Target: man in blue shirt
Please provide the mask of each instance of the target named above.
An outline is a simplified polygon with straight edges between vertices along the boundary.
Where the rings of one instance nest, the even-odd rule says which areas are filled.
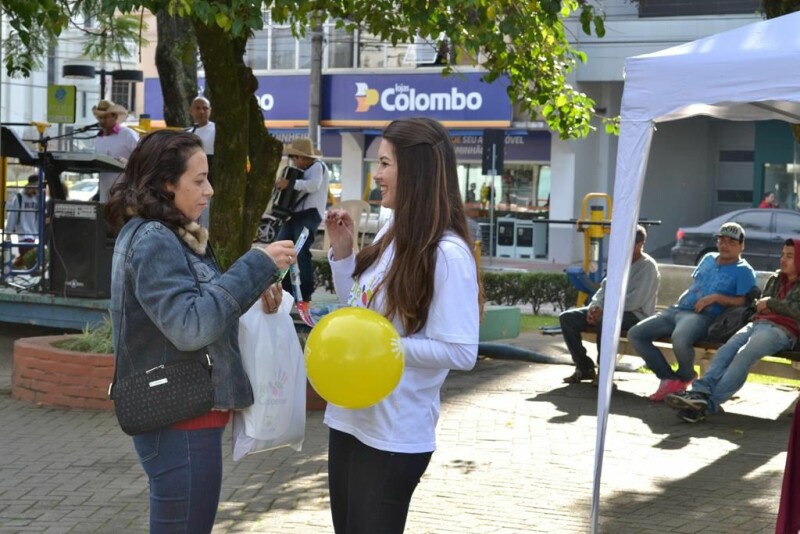
[[[724,223],[716,235],[718,253],[710,253],[703,257],[693,273],[693,283],[681,296],[675,305],[633,326],[628,332],[628,340],[649,367],[661,381],[658,390],[648,398],[655,402],[663,401],[666,395],[685,391],[697,376],[694,372],[694,344],[706,337],[709,325],[726,307],[745,305],[747,293],[757,284],[754,270],[741,256],[744,246],[745,231],[738,223]],[[654,344],[654,340],[670,336],[679,368],[674,372],[661,352]]]

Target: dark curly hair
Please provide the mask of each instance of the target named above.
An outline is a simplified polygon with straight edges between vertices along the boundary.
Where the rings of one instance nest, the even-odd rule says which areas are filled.
[[[182,131],[170,130],[159,130],[148,134],[140,140],[129,159],[123,176],[110,190],[109,199],[105,207],[105,217],[110,227],[117,232],[130,219],[136,215],[149,220],[158,220],[175,231],[190,222],[186,216],[175,207],[174,194],[167,190],[166,184],[176,184],[187,169],[187,162],[196,152],[203,150],[202,140],[194,134]]]

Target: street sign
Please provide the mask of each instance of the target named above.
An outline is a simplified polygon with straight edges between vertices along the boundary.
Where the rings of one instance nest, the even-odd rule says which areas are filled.
[[[51,123],[74,124],[76,115],[76,86],[70,85],[48,85],[47,98],[47,121]]]

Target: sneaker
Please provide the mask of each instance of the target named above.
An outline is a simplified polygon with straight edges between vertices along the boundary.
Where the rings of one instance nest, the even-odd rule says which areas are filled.
[[[689,408],[685,408],[678,411],[677,416],[686,422],[691,423],[696,423],[705,420],[705,411],[696,410]]]
[[[692,384],[697,375],[695,374],[691,380],[685,382],[677,379],[662,379],[660,385],[655,393],[649,396],[649,399],[654,402],[662,402],[667,395],[676,393],[683,392]]]
[[[705,411],[708,406],[708,395],[699,392],[685,391],[680,393],[675,393],[666,395],[664,401],[671,407],[678,410],[686,408],[692,409],[698,411]]]

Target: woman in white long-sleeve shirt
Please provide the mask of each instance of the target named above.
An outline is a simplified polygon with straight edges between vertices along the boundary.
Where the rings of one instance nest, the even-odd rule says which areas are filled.
[[[455,151],[446,129],[438,122],[424,118],[394,120],[384,131],[378,154],[380,163],[373,177],[381,191],[383,207],[394,209],[394,217],[358,255],[353,254],[353,222],[345,210],[330,210],[325,221],[331,244],[329,255],[337,295],[344,304],[373,308],[391,320],[402,337],[406,368],[398,386],[386,399],[371,407],[357,410],[328,406],[324,422],[330,427],[328,467],[332,517],[336,534],[403,532],[412,495],[435,450],[435,431],[440,409],[439,391],[450,369],[469,370],[475,365],[477,356],[481,290],[458,184]]]

